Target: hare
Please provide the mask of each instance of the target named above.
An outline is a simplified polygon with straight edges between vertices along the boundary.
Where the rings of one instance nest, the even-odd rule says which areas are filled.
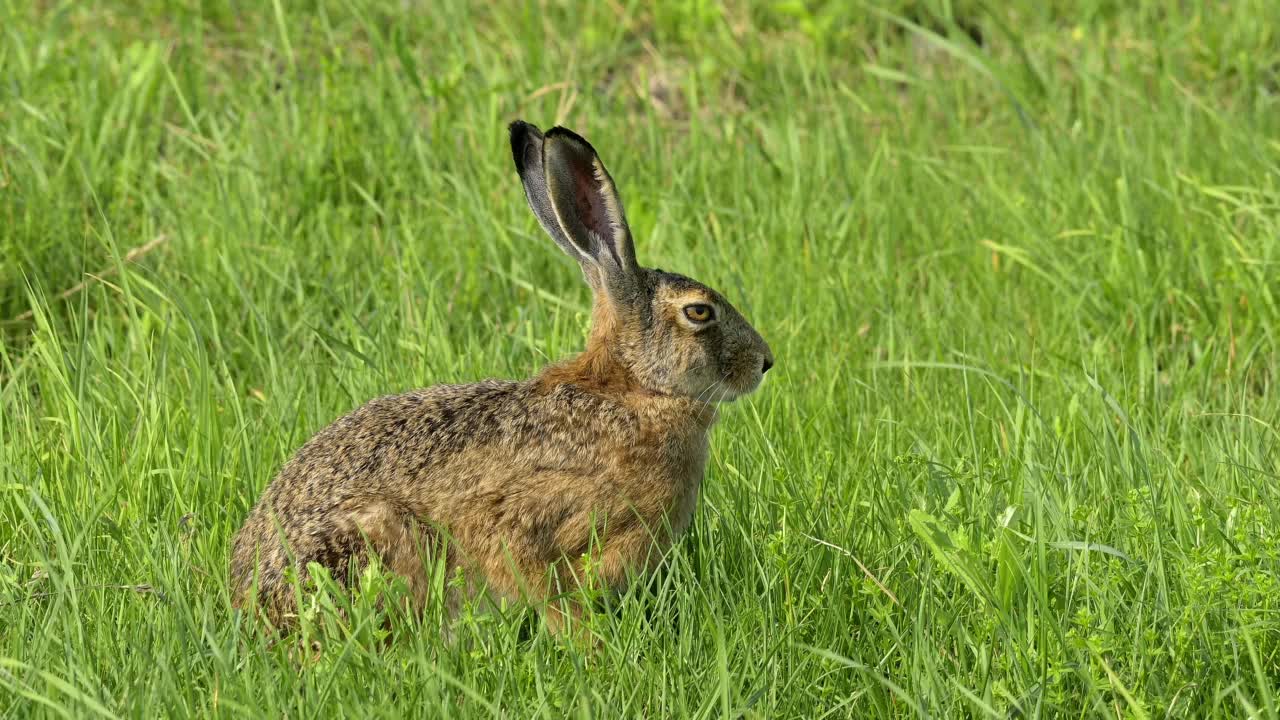
[[[235,537],[230,569],[234,605],[258,609],[274,627],[289,626],[298,611],[288,571],[303,573],[311,561],[325,567],[339,584],[348,586],[371,556],[404,578],[419,612],[429,599],[430,569],[439,565],[466,578],[464,593],[486,593],[539,607],[550,633],[560,633],[584,611],[572,590],[588,582],[616,590],[654,565],[691,523],[707,459],[709,430],[717,418],[717,405],[755,390],[774,363],[770,348],[754,328],[716,291],[684,276],[638,265],[619,193],[595,150],[584,138],[561,126],[544,133],[518,120],[508,127],[514,162],[529,205],[544,230],[579,266],[593,294],[591,326],[584,353],[546,368],[530,380],[435,386],[372,400],[317,433],[281,468]]]

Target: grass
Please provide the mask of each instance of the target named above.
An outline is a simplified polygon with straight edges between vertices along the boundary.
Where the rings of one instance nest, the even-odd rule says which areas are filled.
[[[1280,659],[1280,3],[1108,2],[987,4],[975,2],[639,3],[293,2],[0,2],[0,323],[0,464],[0,716],[146,716],[883,717],[1278,717]],[[230,610],[226,574],[229,539],[279,464],[313,432],[369,397],[427,384],[524,375],[582,346],[588,298],[575,270],[529,217],[507,152],[504,126],[514,118],[573,126],[600,148],[627,202],[642,262],[687,273],[724,290],[770,340],[779,362],[764,389],[724,413],[694,526],[665,569],[594,617],[603,650],[588,657],[548,637],[528,611],[465,618],[459,643],[444,644],[429,622],[399,618],[383,643],[376,608],[358,603],[349,627],[320,605],[306,632],[326,640],[319,656],[302,662],[247,630]]]

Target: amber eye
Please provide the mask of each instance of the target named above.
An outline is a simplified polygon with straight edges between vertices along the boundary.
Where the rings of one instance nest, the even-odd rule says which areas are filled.
[[[683,311],[686,317],[691,321],[695,323],[707,323],[713,320],[715,315],[714,308],[707,304],[692,304],[684,307]]]

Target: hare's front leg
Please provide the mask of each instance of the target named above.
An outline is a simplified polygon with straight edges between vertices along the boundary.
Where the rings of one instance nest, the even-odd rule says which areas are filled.
[[[552,633],[558,635],[568,634],[576,640],[587,640],[590,636],[587,621],[586,597],[582,591],[622,592],[632,578],[649,570],[660,560],[665,544],[645,528],[636,527],[607,535],[600,546],[575,558],[564,558],[552,568],[551,595],[542,603],[545,622]]]
[[[567,637],[581,645],[590,644],[591,638],[583,602],[578,598],[566,593],[549,597],[541,604],[543,619],[550,634],[559,637]]]

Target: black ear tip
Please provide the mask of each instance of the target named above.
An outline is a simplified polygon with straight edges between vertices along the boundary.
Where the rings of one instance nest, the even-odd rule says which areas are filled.
[[[563,138],[571,141],[585,148],[593,154],[598,155],[593,147],[587,140],[570,129],[560,126],[556,126],[549,130],[546,134],[547,139],[556,138]]]
[[[510,141],[513,157],[518,173],[523,174],[525,169],[525,157],[526,149],[535,142],[540,144],[542,140],[542,135],[538,127],[518,119],[509,124]]]

